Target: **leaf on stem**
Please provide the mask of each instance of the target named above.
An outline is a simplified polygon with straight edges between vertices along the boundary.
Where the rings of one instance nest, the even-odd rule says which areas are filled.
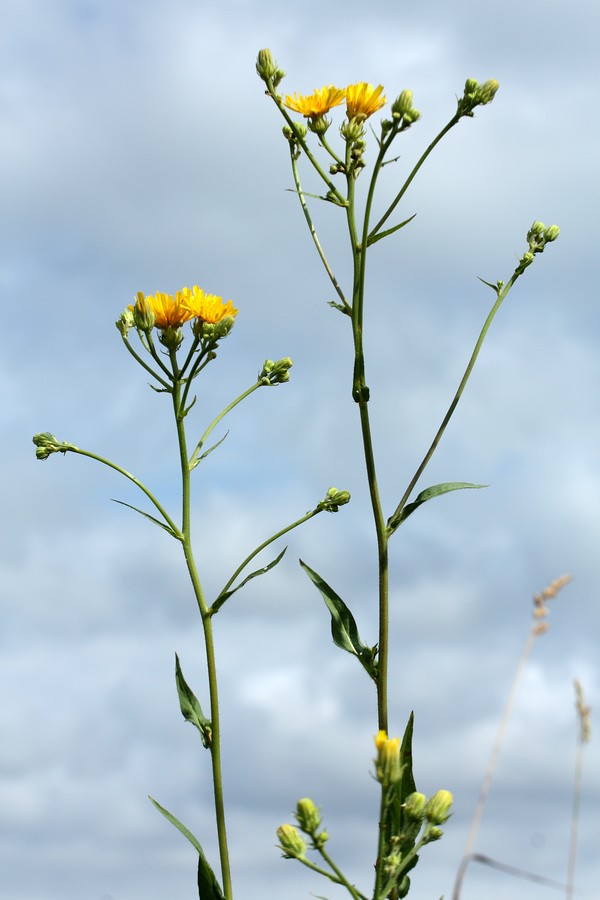
[[[206,450],[203,454],[196,458],[196,454],[201,448],[201,444],[199,444],[190,461],[189,466],[189,470],[191,471],[226,439],[230,431],[227,431],[221,439],[216,443]]]
[[[216,613],[226,601],[230,597],[252,579],[266,573],[276,566],[282,559],[288,547],[285,547],[275,559],[265,566],[259,569],[254,571],[250,574],[238,585],[234,588],[230,590],[222,592],[215,600],[211,607],[211,614]]]
[[[488,485],[460,482],[449,482],[447,483],[441,483],[430,487],[422,491],[413,502],[404,506],[397,518],[390,519],[388,523],[388,528],[390,535],[394,531],[417,509],[424,503],[436,497],[456,490],[469,489],[478,489],[486,487]]]
[[[367,240],[367,247],[392,234],[399,230],[409,223],[416,217],[416,213],[404,220],[404,221],[382,232],[376,233],[372,233]]]
[[[334,643],[339,647],[357,657],[371,678],[375,681],[377,677],[376,647],[370,648],[362,643],[354,617],[343,601],[327,583],[313,570],[300,559],[300,564],[320,592],[331,615],[331,630]]]
[[[199,857],[198,876],[199,900],[224,900],[224,896],[220,886],[210,866],[207,861],[202,847],[196,837],[174,816],[150,796],[150,800],[160,813],[178,829],[189,841],[194,847],[198,853]]]
[[[113,502],[117,503],[135,511],[163,529],[172,536],[178,540],[178,535],[176,535],[170,527],[148,513],[128,503],[112,498]]]
[[[198,700],[184,678],[180,665],[178,656],[176,653],[176,683],[179,699],[181,711],[185,719],[197,727],[200,733],[203,745],[206,749],[210,746],[212,733],[211,722],[204,715]]]

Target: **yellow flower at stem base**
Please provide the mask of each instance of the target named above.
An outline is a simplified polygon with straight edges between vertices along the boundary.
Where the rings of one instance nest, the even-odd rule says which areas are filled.
[[[293,96],[286,96],[285,105],[287,108],[300,113],[307,118],[318,118],[323,116],[334,107],[339,105],[344,101],[346,94],[345,90],[330,85],[317,89],[310,95],[299,95],[295,93]]]
[[[183,289],[184,301],[192,311],[193,317],[200,319],[204,322],[211,324],[217,324],[227,317],[233,318],[238,314],[238,309],[234,307],[231,300],[224,302],[221,297],[211,294],[206,294],[199,286],[194,286],[192,290],[185,288]]]
[[[359,118],[366,119],[385,105],[386,101],[383,85],[379,85],[375,88],[369,83],[360,82],[356,84],[348,86],[346,90],[346,106],[348,119]]]

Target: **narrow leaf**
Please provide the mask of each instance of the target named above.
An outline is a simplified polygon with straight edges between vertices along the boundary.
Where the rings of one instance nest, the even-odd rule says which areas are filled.
[[[199,446],[192,457],[190,461],[189,466],[190,472],[214,450],[228,437],[229,431],[227,431],[219,441],[206,450],[203,454],[198,457],[195,456],[195,454],[201,447]]]
[[[376,679],[377,664],[375,660],[377,649],[368,647],[362,643],[354,617],[343,601],[327,583],[313,570],[300,559],[300,564],[320,592],[331,615],[331,629],[333,640],[336,645],[357,657],[371,678]]]
[[[382,232],[370,236],[367,240],[367,246],[369,246],[401,229],[415,218],[416,213],[400,223]]]
[[[144,517],[148,519],[169,533],[171,536],[176,537],[172,529],[167,525],[148,513],[128,503],[112,498],[113,502],[117,503],[135,511]]]
[[[234,588],[219,595],[213,603],[211,608],[213,613],[217,611],[226,601],[227,599],[251,580],[266,573],[276,566],[282,559],[288,547],[284,547],[280,554],[266,566],[254,571],[250,574],[238,585]]]
[[[417,497],[415,501],[405,506],[397,519],[388,521],[388,527],[391,533],[401,524],[417,509],[424,503],[436,497],[456,490],[469,489],[478,489],[486,487],[488,485],[460,482],[449,482],[435,485],[423,490]]]
[[[161,814],[177,828],[188,840],[194,847],[198,853],[199,857],[198,878],[199,900],[224,900],[224,896],[215,876],[210,866],[207,861],[202,847],[197,839],[186,826],[181,823],[178,819],[151,797],[148,797]]]
[[[176,653],[176,683],[179,699],[181,711],[185,719],[193,724],[199,730],[204,747],[207,748],[210,746],[212,734],[211,722],[204,716],[199,702],[191,689],[185,680],[180,665],[178,656]]]

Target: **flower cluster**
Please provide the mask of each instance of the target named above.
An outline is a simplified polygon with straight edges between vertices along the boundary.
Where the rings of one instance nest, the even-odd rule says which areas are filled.
[[[386,101],[382,84],[376,87],[363,81],[344,88],[338,88],[332,85],[316,89],[309,95],[302,95],[296,94],[286,96],[284,104],[287,108],[300,113],[305,117],[309,119],[313,128],[330,110],[346,101],[346,114],[349,121],[356,120],[363,121],[385,105]]]

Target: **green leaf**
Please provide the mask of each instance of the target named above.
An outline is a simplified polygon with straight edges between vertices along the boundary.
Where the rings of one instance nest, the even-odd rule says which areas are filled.
[[[201,445],[197,448],[190,461],[189,466],[189,470],[191,471],[214,450],[222,444],[229,434],[228,430],[219,441],[206,450],[203,454],[198,457],[195,455],[198,450],[201,449]]]
[[[412,503],[406,505],[402,510],[398,518],[389,520],[388,527],[390,534],[394,531],[417,509],[424,503],[436,497],[456,490],[469,489],[478,489],[486,487],[488,485],[460,482],[449,482],[435,485],[423,490]]]
[[[170,527],[148,513],[128,503],[112,498],[113,502],[117,503],[135,511],[144,517],[148,519],[169,533],[173,537],[178,538]]]
[[[412,221],[416,217],[416,213],[407,219],[389,229],[379,233],[369,236],[367,240],[367,246],[370,246],[380,240],[394,233]]]
[[[198,876],[199,900],[224,900],[224,895],[212,870],[206,859],[202,846],[194,835],[174,816],[151,797],[148,798],[163,816],[175,826],[189,841],[194,847],[198,853],[199,857]]]
[[[245,578],[241,583],[231,590],[223,592],[217,597],[211,607],[211,612],[214,613],[225,603],[227,599],[252,579],[266,573],[276,566],[282,559],[288,547],[285,547],[275,559],[265,566],[259,569],[254,571]]]
[[[331,615],[331,628],[333,640],[336,645],[357,657],[371,678],[375,681],[377,676],[376,647],[370,648],[362,643],[354,617],[343,601],[319,575],[300,559],[300,564],[320,592]]]
[[[212,734],[211,722],[204,715],[198,700],[185,680],[180,665],[178,656],[176,653],[176,682],[181,711],[185,719],[193,724],[199,730],[204,747],[207,748],[210,746]]]

